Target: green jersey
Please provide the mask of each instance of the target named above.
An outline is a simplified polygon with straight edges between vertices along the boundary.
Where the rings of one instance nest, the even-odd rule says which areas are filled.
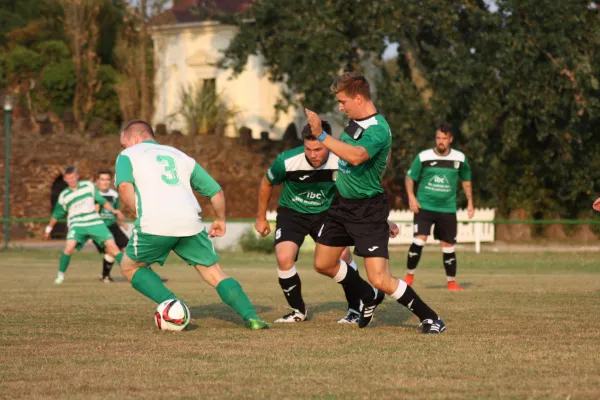
[[[440,156],[432,149],[422,152],[417,156],[407,174],[407,177],[420,184],[416,195],[422,209],[438,212],[451,213],[456,213],[456,208],[457,187],[459,178],[464,181],[471,181],[471,170],[465,155],[461,152],[453,149],[445,156]]]
[[[340,158],[339,163],[338,178],[336,182],[337,189],[342,197],[348,199],[359,199],[372,198],[384,192],[381,185],[382,177],[390,151],[392,142],[391,131],[387,122],[379,113],[367,118],[359,120],[351,120],[345,129],[341,137],[341,141],[348,144],[365,148],[370,156],[369,160],[357,166],[353,166]]]
[[[286,207],[303,214],[317,214],[328,209],[335,193],[335,180],[337,175],[338,157],[330,152],[327,161],[318,168],[314,168],[307,159],[304,152],[304,145],[284,152],[279,155],[267,171],[266,178],[274,185],[284,184],[278,203],[280,207]]]
[[[89,181],[79,181],[76,189],[66,188],[60,194],[57,202],[52,213],[52,217],[56,219],[62,219],[68,215],[67,221],[69,228],[76,227],[84,227],[96,225],[104,223],[100,216],[95,209],[95,203],[103,205],[107,202],[100,194],[95,185]]]
[[[119,210],[119,195],[114,189],[110,188],[105,192],[99,192],[102,197],[108,202],[112,205],[115,210]],[[101,206],[99,212],[100,216],[108,227],[113,226],[116,222],[116,218],[113,212]]]

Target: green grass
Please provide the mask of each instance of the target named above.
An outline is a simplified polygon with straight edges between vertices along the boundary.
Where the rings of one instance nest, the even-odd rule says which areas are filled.
[[[309,254],[303,254],[298,265],[311,321],[292,326],[276,326],[267,331],[248,331],[233,312],[221,303],[215,291],[202,282],[196,272],[172,256],[165,267],[155,269],[170,280],[166,284],[190,306],[193,318],[190,329],[181,333],[159,332],[152,321],[155,305],[134,290],[115,272],[118,282],[109,286],[96,281],[102,265],[98,255],[90,252],[75,255],[63,286],[53,286],[59,252],[13,251],[0,253],[0,290],[3,299],[0,309],[0,398],[174,398],[178,399],[209,398],[388,398],[464,399],[469,398],[552,399],[600,399],[600,275],[597,254],[459,253],[459,281],[468,289],[461,294],[446,291],[440,252],[425,252],[413,288],[441,315],[449,328],[442,336],[420,336],[416,317],[388,298],[377,311],[373,325],[364,330],[334,323],[346,312],[342,291],[334,282],[311,271]],[[284,299],[277,282],[273,255],[236,254],[223,254],[221,262],[226,272],[239,280],[263,317],[271,321],[286,312]],[[391,254],[394,274],[403,276],[405,252]]]

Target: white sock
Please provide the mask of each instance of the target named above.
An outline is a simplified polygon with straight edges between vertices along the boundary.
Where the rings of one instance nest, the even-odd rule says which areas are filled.
[[[451,277],[447,276],[447,282],[454,282],[456,279],[456,277]]]
[[[358,270],[357,265],[354,259],[350,262],[352,263],[346,264],[355,270],[356,271]]]
[[[278,269],[277,268],[278,277],[281,279],[288,279],[292,277],[297,274],[296,268],[294,264],[291,269],[286,271]]]
[[[348,270],[346,262],[342,260],[338,260],[340,261],[340,267],[338,272],[334,277],[333,279],[338,283],[345,279]]]
[[[107,254],[104,254],[104,260],[108,262],[109,263],[114,263],[115,259],[115,258]]]
[[[396,300],[398,300],[402,297],[405,292],[407,288],[407,285],[405,281],[401,280],[399,280],[399,284],[397,288],[393,294],[390,296]]]
[[[414,275],[416,270],[416,268],[414,269],[407,269],[407,274],[410,275]]]
[[[65,275],[64,272],[58,271],[58,275],[56,276],[63,278],[64,278]]]

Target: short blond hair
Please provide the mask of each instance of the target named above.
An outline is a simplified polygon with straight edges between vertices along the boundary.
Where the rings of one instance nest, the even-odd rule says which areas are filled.
[[[335,94],[343,92],[350,97],[354,98],[356,95],[360,95],[369,101],[371,99],[370,84],[362,73],[358,72],[346,72],[337,78],[330,87],[330,91]]]

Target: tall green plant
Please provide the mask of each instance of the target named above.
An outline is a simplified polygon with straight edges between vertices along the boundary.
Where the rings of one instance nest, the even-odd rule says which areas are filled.
[[[214,88],[207,85],[199,84],[195,86],[190,85],[186,87],[182,86],[180,90],[180,107],[170,118],[180,116],[184,119],[187,131],[189,135],[206,134],[222,134],[228,124],[235,118],[238,113],[237,109],[226,104],[223,94],[215,91]]]

